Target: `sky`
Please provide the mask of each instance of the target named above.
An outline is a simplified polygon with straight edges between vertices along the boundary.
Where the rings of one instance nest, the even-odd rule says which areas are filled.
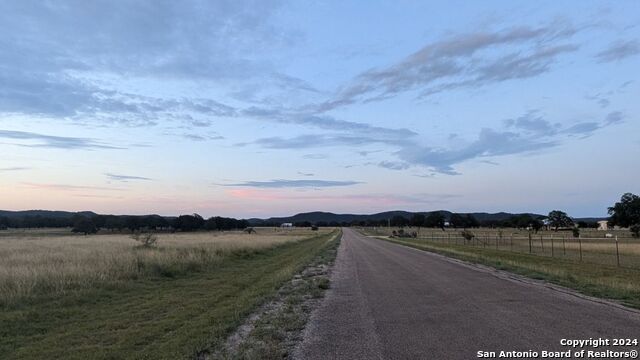
[[[173,215],[196,212],[204,216],[264,217],[289,215],[306,211],[369,213],[391,210],[428,211],[442,209],[460,212],[495,211],[547,213],[557,208],[577,217],[606,215],[606,210],[625,192],[640,193],[640,1],[238,1],[142,1],[29,1],[0,0],[0,209],[92,210],[100,213]]]

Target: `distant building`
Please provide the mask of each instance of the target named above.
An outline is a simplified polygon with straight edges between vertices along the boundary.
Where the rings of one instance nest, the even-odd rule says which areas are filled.
[[[289,228],[293,227],[293,224],[291,223],[283,223],[279,226],[282,228]]]
[[[608,222],[607,220],[597,221],[598,227],[597,231],[598,230],[606,231],[609,230]]]

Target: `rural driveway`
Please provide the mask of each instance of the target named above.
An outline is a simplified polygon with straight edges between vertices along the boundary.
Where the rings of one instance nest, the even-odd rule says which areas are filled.
[[[538,284],[520,281],[496,273],[447,259],[441,256],[363,236],[353,230],[345,228],[332,277],[332,286],[321,306],[312,315],[304,334],[304,339],[294,353],[296,359],[477,359],[477,351],[537,351],[540,358],[542,350],[565,351],[578,349],[560,345],[560,339],[619,338],[640,338],[640,313],[604,303],[600,303]],[[586,351],[626,350],[638,350],[638,346],[601,348],[585,347]]]

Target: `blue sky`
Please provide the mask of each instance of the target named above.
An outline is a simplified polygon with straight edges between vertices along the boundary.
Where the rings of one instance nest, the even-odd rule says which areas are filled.
[[[639,192],[640,111],[640,4],[636,1],[601,2],[565,1],[456,1],[438,2],[406,1],[261,1],[0,1],[0,208],[17,210],[38,208],[134,214],[157,213],[166,215],[197,212],[207,216],[265,217],[314,210],[367,213],[396,209],[414,210],[545,212],[559,208],[574,216],[600,216],[625,192]]]

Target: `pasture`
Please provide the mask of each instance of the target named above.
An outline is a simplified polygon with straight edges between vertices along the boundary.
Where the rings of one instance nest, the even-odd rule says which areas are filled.
[[[490,248],[501,251],[521,253],[578,261],[595,264],[610,265],[640,269],[640,239],[633,238],[630,232],[625,230],[600,231],[596,230],[581,230],[579,237],[574,237],[571,231],[559,231],[547,230],[530,233],[526,230],[509,228],[503,229],[476,228],[467,230],[475,237],[471,240],[465,240],[462,234],[462,229],[445,229],[417,228],[403,228],[404,233],[417,233],[416,241],[422,241],[447,245],[457,245],[482,248]],[[386,237],[400,229],[392,227],[373,227],[363,229],[367,235],[372,235]]]
[[[318,230],[259,228],[253,235],[240,232],[206,232],[158,234],[157,246],[142,247],[126,234],[73,235],[61,230],[3,231],[0,236],[0,347],[3,358],[135,358],[143,354],[156,358],[171,358],[195,356],[198,352],[214,348],[258,305],[276,291],[278,287],[324,250],[339,234],[334,228]],[[72,347],[75,353],[66,352]]]
[[[447,256],[512,272],[536,279],[544,280],[574,289],[588,295],[615,300],[640,309],[640,240],[619,234],[617,250],[614,238],[574,238],[571,233],[553,232],[541,232],[533,234],[529,243],[528,232],[514,229],[502,229],[502,234],[496,229],[471,229],[475,236],[471,241],[461,237],[461,230],[443,230],[422,229],[417,237],[395,237],[389,236],[395,228],[363,228],[359,230],[364,234],[407,246],[442,254]],[[404,232],[418,231],[404,228]]]

